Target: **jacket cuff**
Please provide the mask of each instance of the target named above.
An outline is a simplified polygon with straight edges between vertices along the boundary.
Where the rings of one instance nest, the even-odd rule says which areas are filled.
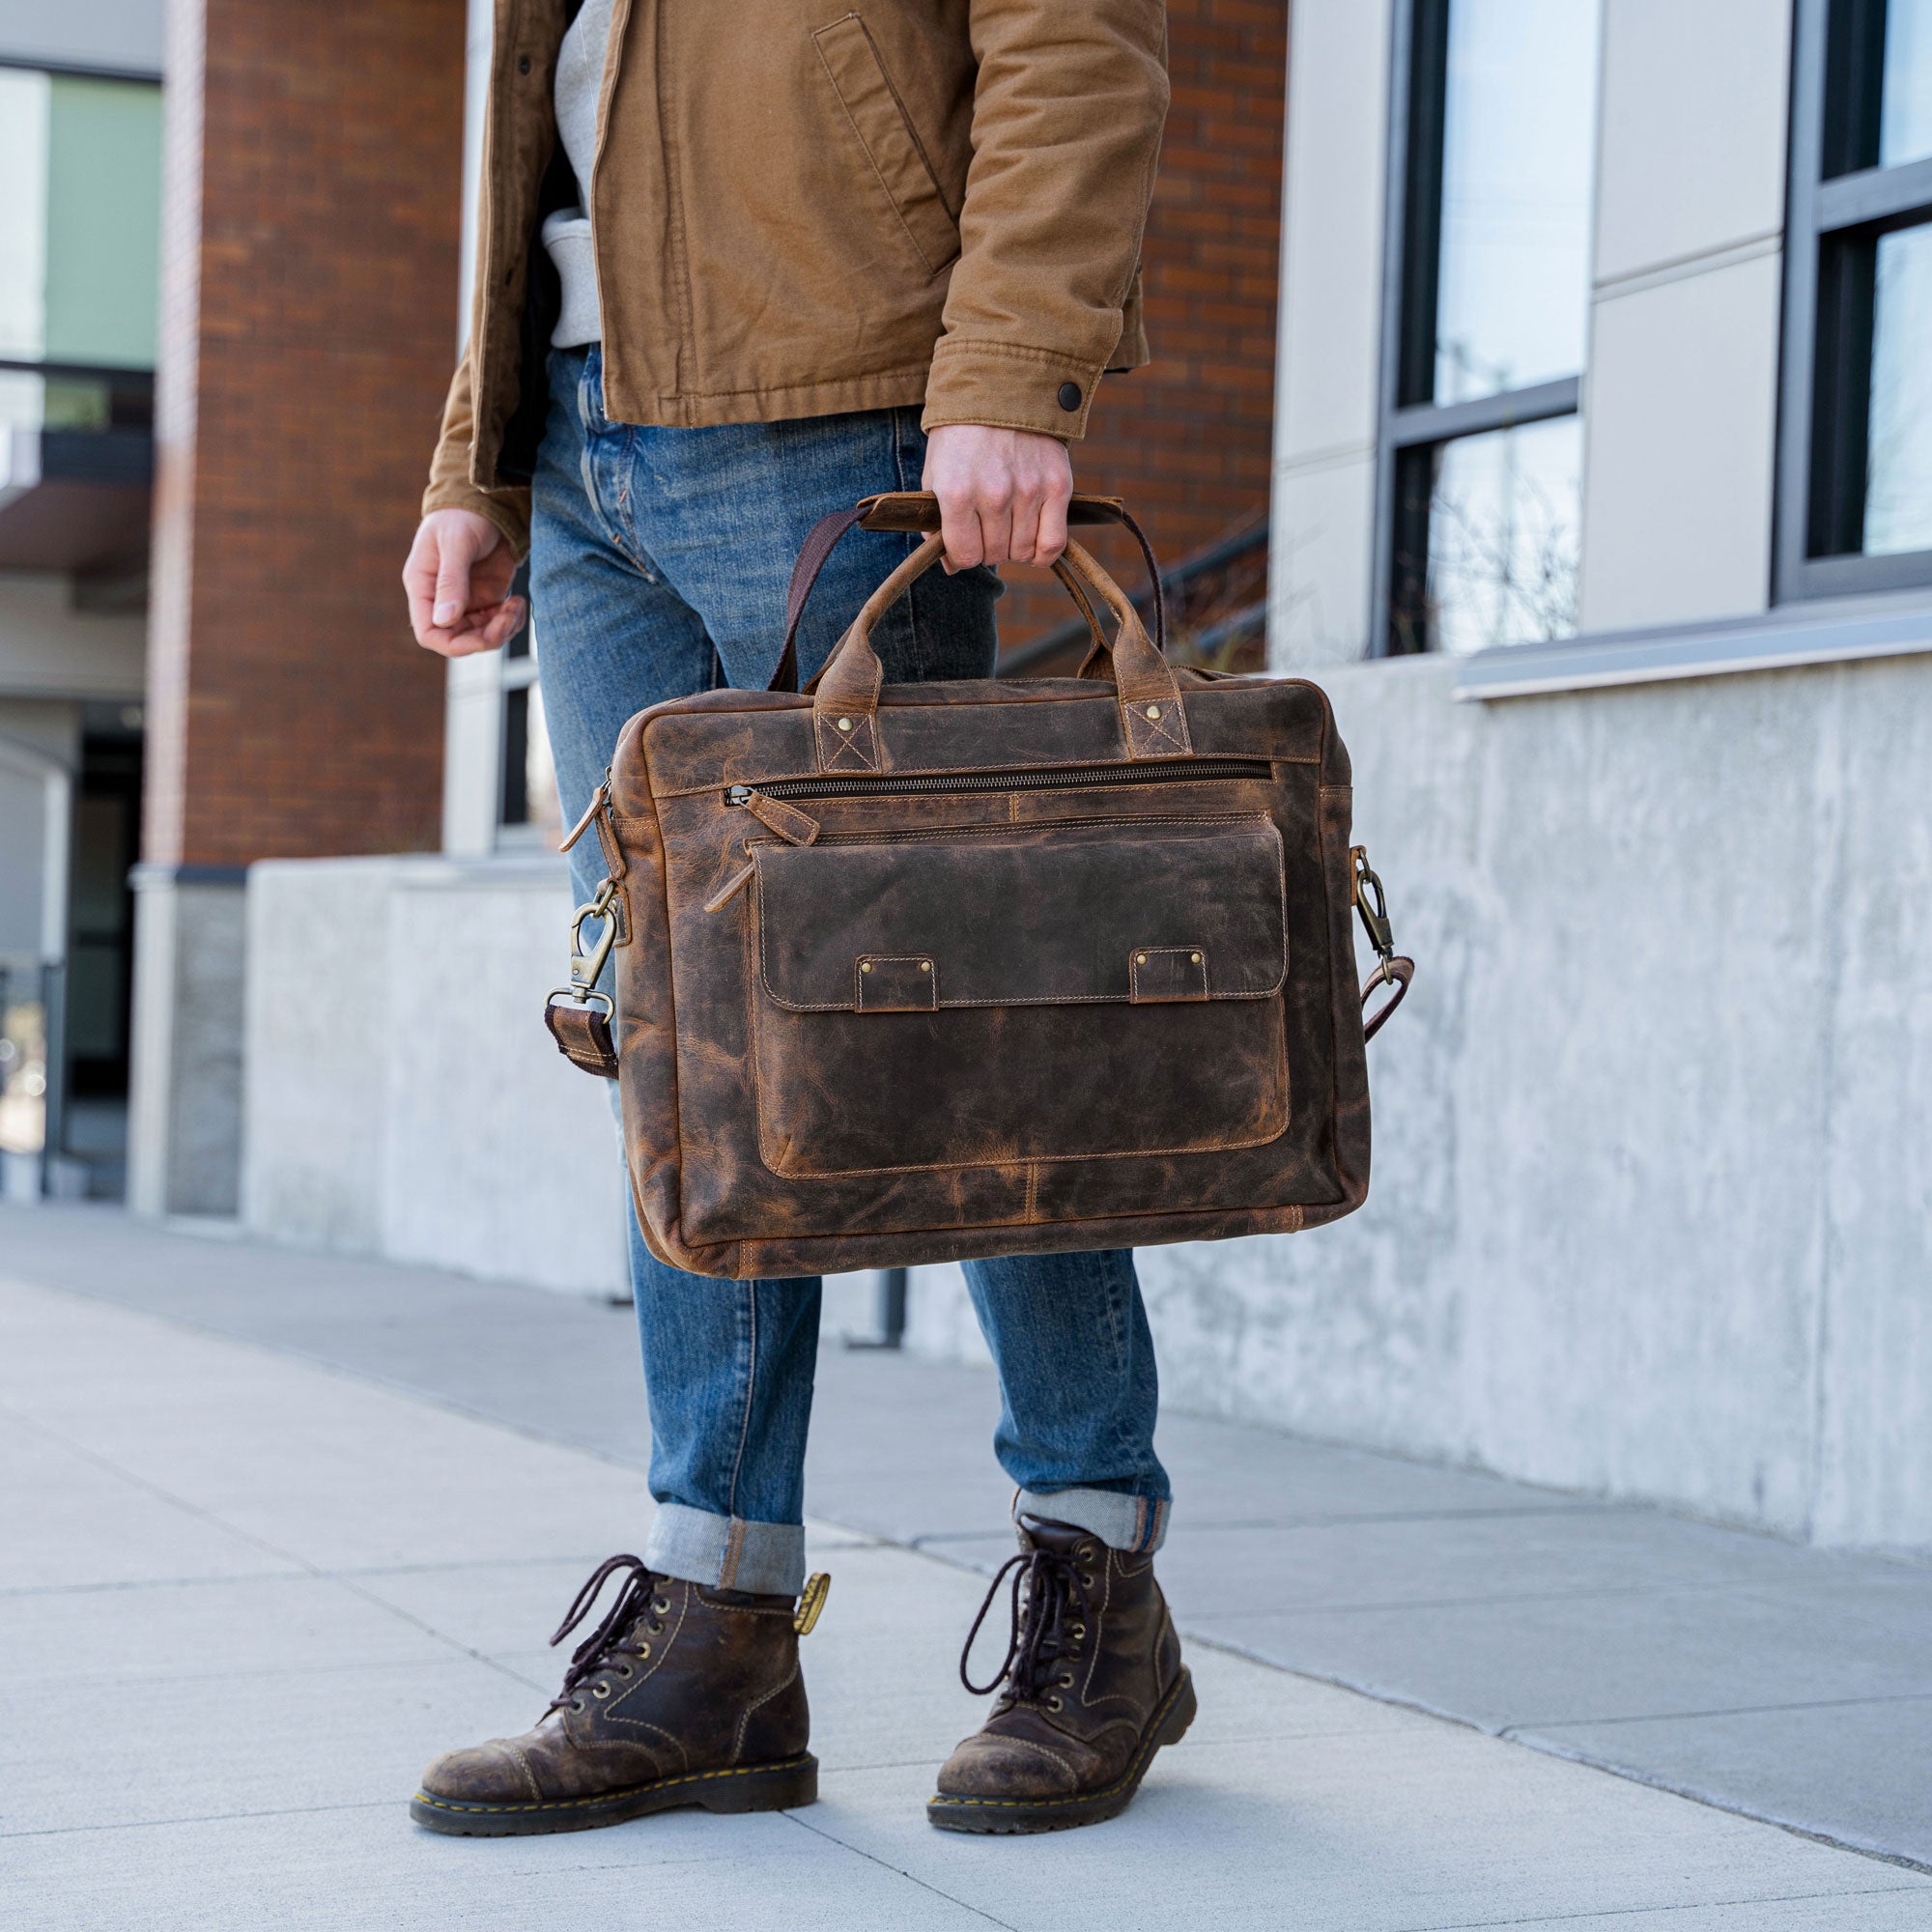
[[[941,339],[933,354],[922,424],[926,431],[951,424],[977,424],[1039,433],[1069,441],[1083,436],[1105,359],[1086,360],[1050,351],[949,336]]]
[[[509,542],[519,561],[528,555],[530,519],[529,493],[526,488],[487,492],[470,483],[447,481],[432,484],[423,495],[421,515],[442,508],[460,508],[480,516],[494,525]]]

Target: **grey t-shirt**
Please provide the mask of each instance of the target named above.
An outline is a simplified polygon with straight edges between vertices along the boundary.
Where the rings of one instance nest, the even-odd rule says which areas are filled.
[[[585,0],[560,45],[554,83],[555,113],[561,142],[582,193],[589,184],[596,147],[598,111],[614,0]],[[562,308],[552,337],[553,347],[567,348],[600,341],[602,333],[590,218],[582,205],[554,213],[543,222],[542,239],[561,280]]]

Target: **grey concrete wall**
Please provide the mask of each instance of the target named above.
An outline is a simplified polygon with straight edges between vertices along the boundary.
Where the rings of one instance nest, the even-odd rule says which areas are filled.
[[[242,1219],[256,1233],[306,1245],[375,1254],[566,1290],[609,1293],[624,1290],[623,1185],[607,1087],[567,1065],[541,1023],[544,995],[563,977],[570,895],[560,859],[459,864],[439,859],[380,858],[261,863],[250,869]]]
[[[127,1203],[143,1214],[232,1216],[236,1210],[241,1144],[244,907],[241,882],[194,877],[191,868],[138,866],[132,875],[136,895]]]
[[[251,867],[247,895],[247,975],[241,1216],[250,1231],[294,1245],[413,1262],[580,1294],[628,1293],[622,1153],[606,1088],[563,1062],[540,1020],[544,997],[562,976],[570,895],[560,860],[535,855],[469,863],[406,857],[269,862]],[[827,1281],[825,1333],[869,1335],[878,1321],[876,1280],[867,1273]]]
[[[1291,1237],[1151,1250],[1141,1256],[1170,1402],[1579,1490],[1649,1497],[1821,1541],[1932,1548],[1932,975],[1931,656],[1469,705],[1452,697],[1453,665],[1435,659],[1335,668],[1324,676],[1356,765],[1357,826],[1389,886],[1401,940],[1421,967],[1408,1006],[1373,1046],[1376,1179],[1366,1208],[1339,1226]],[[557,864],[374,859],[259,865],[250,876],[244,1219],[268,1236],[595,1292],[621,1287],[621,1186],[604,1093],[555,1055],[537,1011],[557,972],[567,896]],[[930,1269],[915,1281],[910,1340],[927,1354],[984,1359],[956,1270]],[[834,1325],[859,1325],[864,1296],[852,1283]]]
[[[1400,941],[1420,966],[1410,1001],[1370,1049],[1377,1140],[1371,1197],[1352,1219],[1300,1236],[1146,1251],[1141,1259],[1170,1402],[1576,1489],[1652,1498],[1824,1542],[1932,1547],[1932,656],[1471,706],[1451,698],[1452,664],[1429,659],[1340,668],[1323,676],[1355,762],[1357,827],[1389,889]],[[955,1280],[932,1269],[914,1286],[911,1337],[929,1352],[970,1359],[980,1351]]]

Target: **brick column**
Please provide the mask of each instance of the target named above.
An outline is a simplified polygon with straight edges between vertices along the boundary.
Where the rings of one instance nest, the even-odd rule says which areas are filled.
[[[439,839],[443,675],[410,639],[397,581],[454,352],[448,294],[458,278],[465,0],[170,0],[147,792],[138,940],[129,1201],[148,1212],[232,1212],[237,1192],[243,871],[254,859],[428,849]]]
[[[1270,479],[1281,183],[1289,25],[1287,0],[1168,0],[1171,106],[1143,251],[1145,315],[1154,360],[1137,373],[1103,379],[1085,438],[1073,450],[1078,488],[1123,497],[1148,526],[1165,565],[1176,563],[1267,509]],[[1041,574],[1013,570],[999,612],[1002,642],[1008,648],[1065,618],[1070,607],[1059,586]],[[1094,546],[1133,588],[1145,574],[1131,543],[1099,533]]]

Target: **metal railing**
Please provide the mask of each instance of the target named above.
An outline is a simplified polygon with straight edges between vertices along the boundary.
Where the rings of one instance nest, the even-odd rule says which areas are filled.
[[[1265,613],[1265,598],[1182,639],[1174,614],[1184,608],[1190,593],[1204,582],[1249,558],[1256,551],[1265,552],[1269,535],[1264,514],[1160,573],[1161,591],[1170,608],[1170,646],[1185,641],[1189,658],[1204,655],[1237,639]],[[995,675],[1011,675],[1072,648],[1089,634],[1085,618],[1076,615],[1001,656]],[[1145,615],[1152,611],[1152,589],[1150,585],[1133,596],[1134,607]]]

